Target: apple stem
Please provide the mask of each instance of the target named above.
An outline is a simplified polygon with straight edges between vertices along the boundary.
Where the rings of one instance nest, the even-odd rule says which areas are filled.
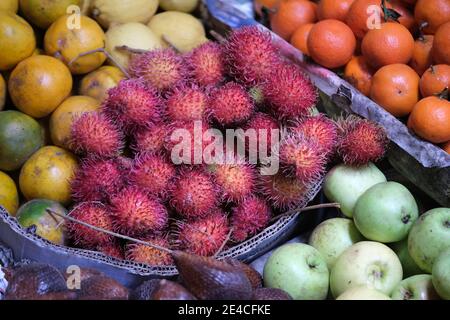
[[[271,222],[279,219],[286,216],[294,216],[299,214],[305,211],[309,211],[324,208],[340,208],[340,204],[338,203],[326,203],[324,204],[319,204],[301,208],[297,208],[286,212],[271,219]]]

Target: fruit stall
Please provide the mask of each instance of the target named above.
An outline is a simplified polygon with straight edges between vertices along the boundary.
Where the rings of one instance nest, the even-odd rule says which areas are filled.
[[[450,300],[450,1],[446,0],[71,0],[1,0],[0,9],[0,300]]]

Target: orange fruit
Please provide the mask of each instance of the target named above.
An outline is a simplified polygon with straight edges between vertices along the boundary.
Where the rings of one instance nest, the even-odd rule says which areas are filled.
[[[279,5],[276,13],[271,16],[270,22],[273,33],[274,32],[286,40],[289,41],[292,35],[301,25],[314,22],[317,20],[316,9],[317,5],[315,3],[305,0],[282,0]]]
[[[449,155],[450,153],[450,141],[447,142],[442,145],[442,149],[448,153]]]
[[[434,143],[444,143],[450,140],[450,102],[445,99],[433,96],[427,97],[419,101],[414,107],[408,120],[408,127],[412,130],[419,136],[424,139]]]
[[[442,24],[439,28],[435,34],[433,43],[432,54],[433,59],[435,63],[446,64],[450,65],[450,20],[449,22]]]
[[[346,17],[350,7],[354,0],[321,0],[318,4],[317,11],[318,19],[321,20],[330,19],[334,19],[344,21]]]
[[[354,56],[348,63],[345,68],[344,74],[344,78],[364,95],[369,96],[371,87],[374,70],[369,66],[365,57],[363,56]]]
[[[412,12],[404,2],[399,0],[390,0],[387,6],[387,7],[392,9],[394,10],[401,15],[398,19],[398,22],[407,28],[408,30],[413,31],[416,26],[414,16]]]
[[[415,7],[414,16],[417,24],[420,25],[425,22],[428,24],[423,28],[423,32],[427,34],[433,34],[436,32],[440,25],[449,21],[450,21],[450,0],[418,0]]]
[[[299,27],[294,33],[291,39],[291,44],[298,49],[305,55],[309,55],[309,53],[307,45],[307,41],[311,30],[314,25],[313,23],[308,23],[310,24],[305,24]]]
[[[372,24],[375,22],[374,17],[377,13],[381,23],[381,16],[383,16],[380,5],[382,1],[378,0],[355,0],[350,7],[347,16],[345,20],[346,24],[351,28],[357,38],[363,38],[364,36],[369,30],[368,24]],[[378,13],[370,11],[370,6],[378,6]]]
[[[314,25],[310,32],[307,43],[310,55],[315,61],[323,66],[331,69],[340,67],[346,65],[351,59],[356,47],[356,39],[350,28],[344,23],[338,20],[332,19],[327,19],[319,22]]]
[[[382,67],[373,75],[370,95],[371,99],[377,103],[387,111],[397,117],[402,117],[409,114],[419,99],[419,81],[420,79],[416,72],[410,67],[404,64],[393,64]]]
[[[362,43],[362,53],[367,59],[370,65],[376,68],[379,68],[386,65],[399,63],[401,64],[405,64],[409,62],[413,55],[414,47],[414,39],[408,29],[399,23],[392,22],[382,23],[381,28],[370,30],[364,37]]]
[[[415,41],[414,46],[413,55],[409,64],[420,76],[431,66],[432,62],[432,58],[431,51],[433,45],[433,41],[434,35],[425,35],[420,37]]]
[[[419,83],[420,91],[423,97],[427,97],[441,93],[444,89],[450,87],[450,66],[445,64],[431,66],[422,76]]]

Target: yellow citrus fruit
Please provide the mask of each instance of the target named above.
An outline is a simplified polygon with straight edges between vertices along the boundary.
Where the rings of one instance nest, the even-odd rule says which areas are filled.
[[[69,66],[72,73],[77,74],[84,74],[93,71],[102,65],[106,59],[105,54],[100,52],[92,53],[72,61],[79,56],[79,55],[95,49],[104,48],[106,39],[105,34],[96,21],[88,17],[84,16],[79,17],[79,26],[69,30],[68,20],[68,16],[62,16],[55,21],[49,28],[46,33],[44,39],[44,45],[46,53],[59,59]]]
[[[90,73],[83,78],[80,83],[79,93],[80,95],[89,96],[94,98],[101,102],[107,97],[107,91],[112,88],[116,86],[125,76],[119,68],[112,66],[104,66]]]
[[[74,120],[78,116],[82,114],[82,113],[94,111],[98,109],[100,105],[99,101],[89,96],[73,96],[66,99],[51,115],[49,124],[51,139],[54,145],[61,147],[68,148],[68,145],[71,134],[71,127]]]
[[[188,13],[192,12],[193,11],[197,8],[199,1],[200,0],[160,0],[160,6],[163,10],[168,11],[170,10],[183,12]]]
[[[2,75],[0,73],[0,111],[3,110],[5,104],[6,96],[6,84],[4,79]]]
[[[5,173],[0,171],[0,206],[4,207],[8,213],[14,216],[16,214],[19,204],[19,198],[17,189],[15,184],[13,180]]]
[[[53,146],[46,146],[39,150],[29,158],[22,168],[19,177],[19,183],[20,189],[27,200],[36,199],[47,199],[66,204],[70,203],[71,197],[70,183],[77,167],[77,158],[71,153],[61,148]]]
[[[0,11],[8,11],[13,13],[17,13],[19,5],[19,0],[1,0],[0,3]]]
[[[11,69],[21,61],[30,56],[31,56],[36,46],[36,41],[33,29],[27,22],[16,14],[5,11],[0,11],[0,71],[3,71]]]
[[[13,102],[18,109],[31,116],[37,118],[45,117],[55,110],[58,106],[70,93],[72,89],[72,77],[69,70],[62,62],[55,58],[47,56],[40,55],[30,57],[19,63],[12,73],[9,79],[8,86],[9,93]]]
[[[38,27],[43,29],[47,29],[50,25],[60,17],[67,14],[69,9],[71,5],[79,6],[81,2],[80,0],[60,0],[56,1],[42,0],[20,0],[20,8],[23,15],[28,21]]]

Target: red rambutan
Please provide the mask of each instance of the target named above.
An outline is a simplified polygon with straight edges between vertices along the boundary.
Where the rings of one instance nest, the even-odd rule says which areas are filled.
[[[163,92],[170,89],[183,82],[184,82],[187,75],[187,68],[181,56],[176,53],[172,48],[154,50],[141,54],[133,56],[130,62],[129,69],[134,77],[141,78],[148,84]]]
[[[203,90],[196,86],[187,86],[183,85],[174,89],[170,96],[167,98],[166,107],[166,111],[168,118],[172,121],[187,121],[202,120],[206,118],[206,110],[208,102],[208,97],[203,91]]]
[[[125,257],[123,249],[118,242],[119,241],[114,241],[112,242],[99,245],[96,249],[100,252],[111,257],[123,260]]]
[[[119,154],[123,146],[123,136],[117,127],[104,114],[95,112],[84,113],[73,122],[71,129],[71,137],[70,146],[73,151],[78,154],[84,155],[106,157],[111,157]]]
[[[196,170],[186,170],[180,174],[171,193],[171,198],[170,203],[175,210],[182,216],[188,219],[192,219],[204,217],[209,214],[212,210],[216,209],[218,204],[218,189],[210,175],[198,169]]]
[[[278,52],[273,44],[270,33],[261,30],[256,26],[247,26],[235,30],[231,33],[225,45],[225,56],[227,60],[228,73],[238,81],[247,85],[251,85],[266,79],[272,68],[279,60]]]
[[[158,121],[160,118],[160,106],[161,102],[157,92],[153,87],[146,86],[140,79],[127,79],[121,81],[117,86],[109,90],[107,100],[106,98],[102,105],[102,111],[112,120],[126,130],[130,130],[136,127],[143,126],[150,122],[152,123]]]
[[[295,178],[287,177],[281,173],[277,173],[276,175],[272,175],[260,176],[258,183],[260,192],[274,208],[282,210],[288,210],[293,209],[308,200],[311,192],[310,188]]]
[[[262,199],[255,196],[249,196],[234,208],[231,218],[231,226],[233,230],[232,239],[237,242],[241,242],[256,234],[269,225],[272,215],[272,211],[266,202]]]
[[[176,174],[176,169],[171,163],[161,156],[149,154],[139,154],[134,161],[133,167],[130,173],[129,178],[132,183],[138,187],[143,189],[153,195],[158,197],[165,198]]]
[[[311,108],[315,106],[318,98],[318,94],[316,89],[312,83],[296,64],[280,63],[270,68],[273,69],[270,75],[263,84],[263,92],[265,100],[269,103],[274,114],[281,120],[295,119],[299,117],[307,115]]]
[[[338,122],[340,138],[337,150],[339,155],[345,164],[358,166],[365,165],[370,162],[375,162],[381,159],[384,155],[389,142],[386,132],[382,127],[371,121],[354,116],[351,116]]]
[[[124,184],[122,173],[119,163],[116,159],[105,160],[91,159],[85,159],[76,171],[74,177],[71,181],[71,187],[72,197],[75,202],[92,201],[104,201],[109,199],[109,196],[117,192]]]
[[[319,152],[320,149],[316,143],[307,139],[302,135],[297,135],[291,134],[285,137],[284,137],[280,144],[279,152],[280,166],[288,176],[295,176],[302,182],[306,184],[313,183],[319,180],[325,171],[326,161],[325,155]]]
[[[104,229],[111,231],[113,230],[113,221],[105,206],[97,202],[85,202],[76,206],[70,211],[69,216],[82,222]],[[113,237],[107,234],[82,225],[74,222],[68,222],[67,225],[68,234],[75,244],[87,249],[94,249],[98,246],[110,243],[113,241]]]
[[[136,187],[128,187],[111,197],[110,201],[111,205],[111,215],[113,216],[114,228],[120,233],[124,233],[128,235],[144,235],[149,233],[163,230],[168,225],[168,213],[166,208],[155,198],[142,191]]]
[[[134,262],[146,264],[152,266],[160,266],[171,265],[174,263],[172,258],[170,254],[154,248],[138,243],[128,243],[125,248],[125,255],[126,259]],[[147,237],[140,240],[142,240],[156,245],[162,247],[170,249],[170,245],[168,241],[165,237],[158,237],[154,236],[152,237]]]
[[[337,127],[333,120],[329,119],[324,114],[319,114],[319,115],[308,117],[302,119],[298,122],[293,125],[290,129],[293,134],[298,135],[302,135],[306,138],[316,143],[319,148],[319,152],[324,154],[329,155],[334,152],[338,139]]]
[[[273,117],[261,112],[259,112],[254,115],[244,127],[244,130],[248,130],[251,129],[255,131],[256,141],[250,141],[246,140],[246,147],[250,154],[256,154],[258,151],[260,146],[263,146],[266,142],[267,155],[271,155],[272,139],[274,136],[277,141],[273,141],[274,145],[278,143],[280,138],[280,131],[277,132],[272,130],[280,130],[279,124]]]
[[[189,64],[189,69],[196,83],[201,86],[213,86],[218,84],[224,80],[224,62],[222,49],[220,45],[214,42],[209,41],[196,48],[186,57]]]
[[[177,236],[175,242],[180,249],[195,254],[203,256],[211,256],[217,253],[227,239],[230,230],[228,220],[225,214],[221,210],[216,210],[206,217],[192,222],[179,221],[177,231],[175,232]]]
[[[230,82],[223,86],[212,91],[210,99],[210,111],[213,118],[222,126],[229,126],[242,123],[249,120],[255,110],[255,106],[248,92],[240,85],[236,83]]]
[[[149,125],[141,128],[136,132],[134,134],[134,140],[131,147],[135,152],[140,153],[144,153],[159,154],[164,152],[164,147],[167,139],[168,133],[170,130],[169,126],[162,122],[157,122],[159,123]]]

